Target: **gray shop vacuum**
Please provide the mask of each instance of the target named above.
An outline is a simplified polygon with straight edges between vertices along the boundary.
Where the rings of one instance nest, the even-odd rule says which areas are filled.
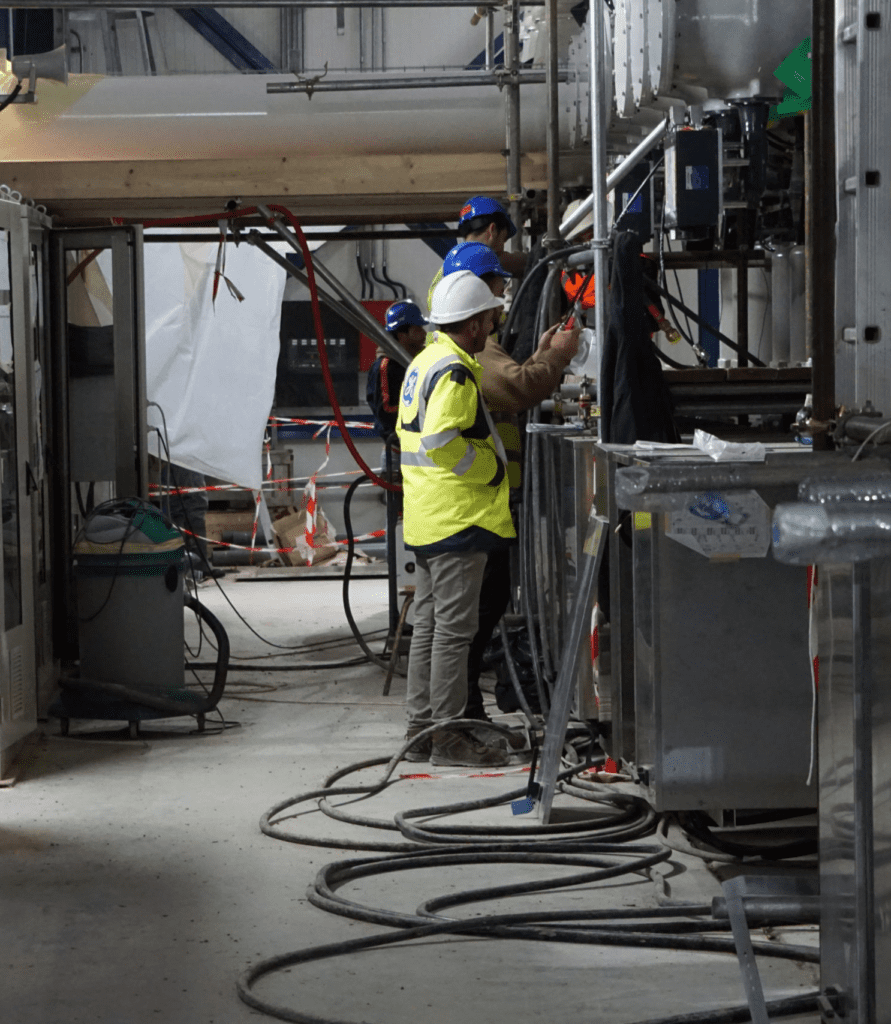
[[[78,670],[60,679],[61,694],[48,711],[51,716],[60,719],[61,733],[67,736],[71,719],[127,721],[131,738],[135,738],[141,721],[187,715],[196,717],[199,731],[204,731],[206,714],[216,707],[225,687],[229,653],[228,637],[216,617],[184,591],[185,550],[182,535],[156,507],[133,497],[104,503],[88,516],[73,548],[80,658]],[[194,611],[213,633],[217,647],[217,661],[213,685],[208,693],[197,693],[184,687],[184,606]]]

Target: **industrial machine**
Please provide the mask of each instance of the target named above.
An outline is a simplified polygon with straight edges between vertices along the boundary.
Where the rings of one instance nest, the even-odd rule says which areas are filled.
[[[817,514],[823,540],[784,558],[788,504],[826,505],[798,490],[808,478],[840,478],[851,451],[885,454],[889,425],[891,146],[879,114],[891,90],[891,39],[887,6],[843,0],[764,5],[751,0],[617,0],[604,4],[549,0],[544,13],[506,0],[502,60],[496,64],[493,14],[481,11],[489,29],[483,61],[437,76],[365,68],[362,76],[286,66],[268,76],[195,75],[190,96],[205,109],[184,118],[182,92],[152,70],[85,86],[47,129],[10,132],[8,157],[23,188],[73,228],[51,237],[47,218],[6,195],[0,199],[0,300],[3,476],[4,571],[0,767],[32,725],[56,659],[72,650],[71,481],[97,494],[110,485],[144,496],[145,475],[139,333],[139,226],[82,227],[126,212],[135,221],[171,207],[214,214],[238,192],[291,203],[298,217],[321,223],[441,222],[477,189],[505,196],[524,238],[545,242],[543,260],[530,274],[532,333],[561,313],[560,272],[578,269],[596,279],[597,305],[586,313],[594,372],[571,381],[529,417],[519,592],[539,689],[548,703],[572,654],[569,702],[659,811],[704,811],[719,825],[750,809],[821,809],[824,1022],[885,1023],[891,1010],[884,972],[888,851],[882,678],[889,576],[882,544],[869,554],[834,543],[839,532],[883,520],[884,507]],[[603,353],[633,330],[647,355],[668,367],[654,375],[682,444],[702,430],[730,443],[764,446],[757,462],[659,446],[641,432],[617,438],[605,396],[616,381]],[[385,344],[351,282],[319,265],[335,390],[346,412],[361,407],[362,336]],[[284,304],[279,401],[292,411],[315,412],[324,405],[304,292]],[[770,120],[784,89],[773,72],[809,38],[813,96],[789,117]],[[194,161],[225,160],[228,176],[216,183],[157,159],[171,145]],[[285,230],[266,216],[231,229],[281,263],[268,241]],[[101,166],[127,160],[155,170],[135,191]],[[86,282],[94,249],[111,297],[102,311]],[[620,279],[619,250],[644,255],[649,272]],[[814,736],[814,644],[825,668],[818,694],[819,758]],[[48,476],[54,444],[70,459],[71,475]],[[641,320],[657,306],[656,356]],[[591,243],[562,244],[590,216]],[[73,150],[101,152],[103,160],[61,164]],[[223,114],[240,119],[238,134],[217,131]],[[588,545],[592,512],[599,525],[597,556]],[[525,343],[519,329],[505,340],[519,358]],[[83,16],[78,26],[84,38],[102,25]],[[572,216],[559,216],[569,199],[584,200]],[[28,124],[25,104],[5,113]],[[605,568],[592,582],[592,557]]]

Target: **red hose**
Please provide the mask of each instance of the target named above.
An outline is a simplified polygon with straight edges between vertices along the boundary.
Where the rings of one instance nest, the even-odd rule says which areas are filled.
[[[304,259],[310,291],[314,324],[318,342],[319,357],[326,389],[335,419],[344,441],[357,464],[373,483],[385,489],[398,492],[402,491],[402,486],[384,480],[369,468],[358,452],[346,426],[333,386],[328,359],[312,257],[302,228],[290,210],[282,206],[272,204],[269,208],[286,216],[297,237]],[[231,219],[260,213],[255,206],[217,214],[196,215],[187,217],[154,219],[143,222],[143,227],[174,226],[185,226],[199,222],[217,222],[222,219]]]

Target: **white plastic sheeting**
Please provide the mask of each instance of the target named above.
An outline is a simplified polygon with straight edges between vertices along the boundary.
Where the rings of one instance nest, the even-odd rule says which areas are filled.
[[[282,297],[286,274],[262,253],[245,245],[227,244],[225,274],[245,297],[243,303],[235,299],[221,279],[215,305],[211,302],[218,243],[202,243],[145,245],[146,366],[148,401],[158,403],[164,411],[172,461],[194,471],[259,490],[262,480],[262,447],[265,429],[274,398]],[[149,452],[165,459],[157,432],[150,431]],[[148,407],[148,424],[164,429],[158,408]]]

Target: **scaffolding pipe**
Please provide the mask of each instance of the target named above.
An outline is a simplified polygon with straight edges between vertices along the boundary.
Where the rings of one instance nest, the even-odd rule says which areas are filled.
[[[599,387],[602,381],[601,364],[605,340],[609,298],[609,290],[606,286],[607,276],[607,265],[606,190],[603,186],[606,176],[606,119],[604,115],[604,83],[601,71],[605,49],[604,18],[600,15],[597,4],[592,4],[590,18],[592,22],[590,36],[591,44],[591,125],[593,234],[591,246],[594,252],[594,277],[597,289],[597,301],[595,305],[595,355],[596,377]],[[602,438],[602,418],[598,416],[598,439]]]
[[[805,117],[806,209],[806,311],[808,339],[813,369],[813,411],[811,424],[814,450],[832,449],[829,424],[836,416],[835,381],[835,287],[837,179],[835,156],[835,58],[836,36],[835,13],[833,0],[814,0],[812,10],[813,95],[811,112]]]
[[[494,72],[490,74],[475,72],[463,72],[457,75],[445,75],[435,78],[405,75],[389,77],[368,73],[361,78],[350,79],[267,83],[266,90],[268,95],[277,94],[304,93],[310,94],[326,92],[368,91],[379,90],[494,86],[508,89],[508,99],[518,91],[520,85],[542,84],[547,81],[546,72],[518,71],[515,75],[507,72]],[[557,73],[557,81],[565,83],[569,79],[566,70]],[[519,138],[519,101],[516,100],[517,134]]]
[[[522,252],[522,224],[520,204],[521,194],[520,92],[519,85],[521,78],[519,63],[519,0],[507,0],[504,10],[504,63],[507,74],[506,101],[506,179],[510,216],[517,230],[510,244],[513,252]],[[545,81],[547,76],[532,72],[541,81]]]
[[[337,286],[337,290],[331,285],[328,290],[322,286],[318,287],[320,300],[339,316],[377,344],[391,357],[406,367],[410,361],[408,354],[354,298],[329,274]],[[245,240],[259,249],[290,275],[308,288],[309,284],[307,276],[293,263],[263,240],[257,231],[251,231],[245,236]],[[318,273],[320,269],[319,262],[314,258],[313,266]]]
[[[250,6],[256,8],[286,8],[307,9],[368,8],[384,7],[393,8],[477,8],[480,0],[385,0],[298,0],[251,0]],[[113,8],[120,10],[142,10],[147,6],[144,0],[52,0],[51,8],[61,10],[100,10]],[[16,0],[15,9],[38,9],[47,7],[46,0]],[[153,0],[150,7],[155,9],[183,7],[183,0]],[[213,8],[245,8],[245,0],[215,0]],[[545,0],[523,0],[524,6],[542,7]]]
[[[495,64],[495,53],[494,8],[489,7],[486,12],[486,46],[485,50],[486,56],[486,61],[485,66],[487,71],[493,71]]]
[[[660,143],[664,136],[667,128],[667,121],[662,121],[642,140],[606,178],[606,194],[612,191],[642,159],[646,156]],[[593,194],[584,200],[578,209],[560,224],[559,231],[563,237],[576,226],[591,212],[593,204]],[[592,88],[592,104],[594,91]],[[600,36],[604,36],[601,29]],[[594,45],[592,41],[592,54]]]
[[[559,59],[558,40],[558,19],[557,0],[547,0],[546,16],[548,45],[546,74],[548,97],[548,121],[547,144],[548,182],[546,246],[551,249],[558,248],[561,244],[559,228],[559,185],[560,181],[559,134],[558,63]]]

